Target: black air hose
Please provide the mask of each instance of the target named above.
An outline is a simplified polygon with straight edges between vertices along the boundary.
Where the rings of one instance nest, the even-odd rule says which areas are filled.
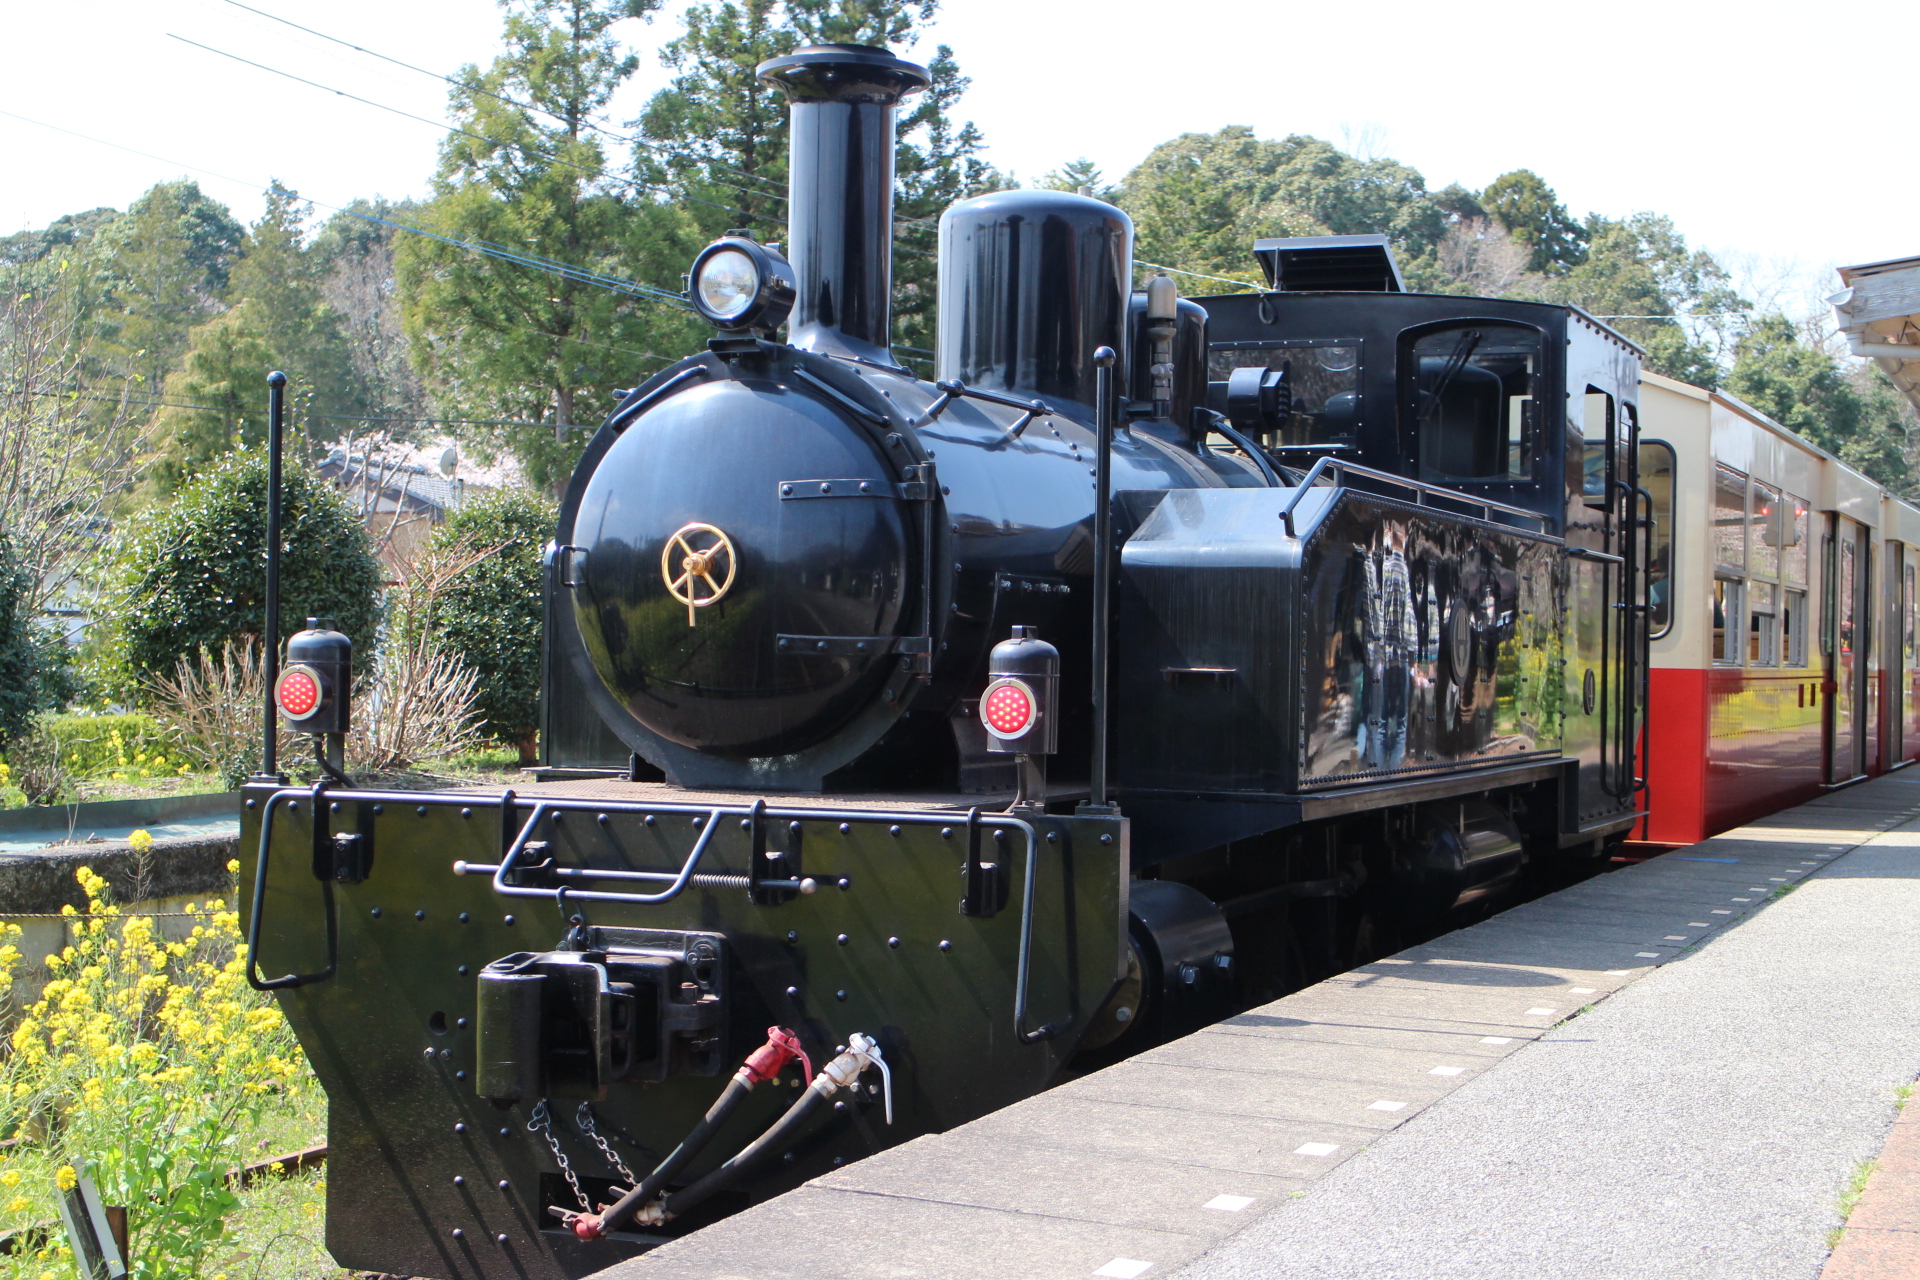
[[[661,1203],[662,1221],[685,1214],[715,1193],[725,1189],[742,1176],[763,1156],[782,1146],[794,1136],[802,1125],[826,1102],[828,1094],[816,1086],[809,1086],[800,1098],[764,1133],[728,1161],[689,1186],[668,1196]]]
[[[668,1156],[636,1186],[599,1216],[596,1235],[608,1233],[618,1229],[663,1186],[667,1183],[697,1155],[750,1091],[753,1086],[751,1079],[743,1073],[736,1073],[711,1108]]]

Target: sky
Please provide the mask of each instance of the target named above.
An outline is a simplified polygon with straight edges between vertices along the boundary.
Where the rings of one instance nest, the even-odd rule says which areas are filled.
[[[1920,170],[1891,145],[1910,94],[1920,6],[1676,0],[1486,6],[1382,0],[1363,5],[1239,0],[1086,4],[1052,0],[948,0],[931,40],[949,45],[973,83],[960,111],[982,127],[995,165],[1029,179],[1083,155],[1116,180],[1166,138],[1241,123],[1267,138],[1302,132],[1419,168],[1434,190],[1454,182],[1476,189],[1515,167],[1537,171],[1575,213],[1665,212],[1692,243],[1721,255],[1750,294],[1810,315],[1838,265],[1920,253]],[[187,173],[249,220],[259,213],[262,187],[275,178],[326,209],[360,196],[416,196],[427,190],[441,130],[341,96],[348,93],[438,122],[445,121],[445,84],[276,23],[224,0],[98,0],[85,7],[14,5],[0,99],[0,233],[44,225],[62,213],[127,203],[151,184]],[[334,0],[325,5],[249,0],[253,7],[439,73],[491,58],[497,47],[501,10],[488,0]],[[678,28],[679,0],[652,21],[622,24],[642,66],[614,108],[626,120],[666,78],[655,52]],[[115,150],[41,127],[51,124],[157,158]],[[313,88],[222,55],[244,57],[317,83]]]

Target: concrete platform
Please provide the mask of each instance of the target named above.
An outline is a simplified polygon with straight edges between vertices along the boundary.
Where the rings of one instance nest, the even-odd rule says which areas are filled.
[[[1877,779],[1665,857],[1606,875],[1292,995],[952,1131],[904,1144],[604,1273],[605,1280],[1142,1277],[1768,1277],[1818,1277],[1848,1181],[1885,1143],[1896,1116],[1896,1092],[1920,1067],[1920,771]],[[1860,1226],[1877,1231],[1912,1231],[1892,1209]]]

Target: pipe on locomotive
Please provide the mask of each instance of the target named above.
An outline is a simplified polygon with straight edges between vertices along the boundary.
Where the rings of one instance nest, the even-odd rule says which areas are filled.
[[[892,208],[895,165],[894,108],[901,99],[931,85],[927,70],[880,49],[847,44],[809,46],[759,65],[757,75],[782,87],[791,104],[787,257],[798,276],[798,294],[790,323],[790,343],[799,349],[898,367],[891,353]]]

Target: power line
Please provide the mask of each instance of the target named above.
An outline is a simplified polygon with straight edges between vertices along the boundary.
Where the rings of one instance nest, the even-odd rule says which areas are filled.
[[[565,122],[565,117],[535,104],[526,103],[479,87],[321,32],[234,0],[224,0],[228,4],[311,35],[470,92],[477,93],[522,110],[538,112],[551,118]],[[663,154],[672,155],[666,149],[632,136],[620,134],[592,121],[606,117],[589,117],[586,127],[624,144],[638,146]],[[747,180],[775,184],[775,180],[723,166],[715,166],[722,171]],[[744,192],[783,200],[787,199],[786,194],[773,192],[751,193]]]
[[[1135,258],[1136,265],[1161,271],[1236,285],[1244,289],[1256,288],[1251,282],[1181,269],[1142,260]]]
[[[369,106],[503,148],[510,145],[602,180],[697,202],[743,218],[754,216],[750,212],[637,178],[612,178],[566,161],[546,151],[521,144],[510,144],[318,83],[293,74],[168,32],[169,37],[215,54]],[[309,34],[525,111],[533,111],[568,124],[565,118],[547,110],[370,50],[232,0],[224,2]],[[588,120],[587,127],[625,144],[642,147],[671,159],[672,151],[643,140],[604,129]],[[753,191],[710,177],[706,181],[749,198],[789,200],[788,195],[770,191]],[[775,180],[706,161],[709,170],[773,185]],[[938,227],[937,219],[895,216],[893,227],[917,226]],[[936,255],[908,246],[896,246],[896,251],[931,258]]]
[[[292,73],[230,53],[169,32],[168,37],[202,50],[335,95],[427,125],[479,141],[496,148],[529,151],[554,164],[577,171],[592,179],[648,190],[702,204],[739,217],[750,217],[747,211],[637,179],[611,179],[604,173],[519,144],[502,141],[455,125],[421,116],[301,77]]]

